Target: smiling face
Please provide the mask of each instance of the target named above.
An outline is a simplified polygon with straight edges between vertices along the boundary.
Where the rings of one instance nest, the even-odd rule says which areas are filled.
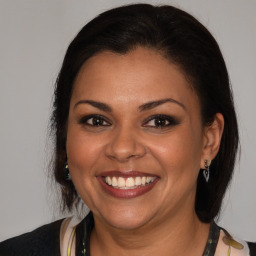
[[[197,176],[204,160],[206,142],[204,128],[202,124],[198,97],[178,67],[168,61],[155,51],[143,48],[138,48],[124,55],[107,52],[103,52],[89,59],[83,66],[76,79],[70,105],[67,138],[67,151],[69,168],[72,180],[80,196],[92,211],[96,220],[118,228],[127,229],[137,228],[152,223],[156,223],[174,216],[194,215],[194,206]]]

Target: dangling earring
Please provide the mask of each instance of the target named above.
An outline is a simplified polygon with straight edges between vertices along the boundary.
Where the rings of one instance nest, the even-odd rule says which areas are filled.
[[[204,179],[205,177],[206,182],[208,182],[210,177],[210,169],[209,171],[210,168],[211,160],[206,160],[204,161],[205,165],[204,164],[205,169],[203,171]]]
[[[66,181],[67,181],[71,180],[71,176],[69,172],[69,169],[67,159],[66,160],[64,164],[64,176]]]

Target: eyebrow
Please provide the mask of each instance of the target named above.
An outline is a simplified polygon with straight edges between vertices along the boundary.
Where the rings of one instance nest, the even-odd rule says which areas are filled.
[[[148,102],[139,106],[139,111],[144,111],[152,109],[160,105],[170,102],[178,105],[184,109],[185,110],[186,110],[185,106],[180,102],[171,98],[168,98],[164,99]],[[101,110],[107,112],[112,112],[112,108],[108,105],[104,103],[90,100],[80,100],[82,101],[78,101],[74,106],[74,110],[78,105],[83,104],[88,104]]]
[[[167,99],[163,99],[159,100],[146,103],[140,106],[139,109],[140,111],[144,111],[152,109],[156,107],[165,103],[171,102],[172,103],[176,104],[183,108],[185,110],[186,110],[185,106],[180,102],[171,98],[165,98]]]
[[[80,100],[82,101],[78,101],[74,106],[74,110],[78,105],[83,104],[88,104],[101,110],[107,112],[112,112],[112,108],[106,104],[104,103],[94,101],[90,100]]]

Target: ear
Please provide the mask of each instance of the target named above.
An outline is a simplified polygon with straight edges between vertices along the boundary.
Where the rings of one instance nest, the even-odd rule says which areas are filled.
[[[211,125],[207,126],[204,127],[204,137],[202,154],[201,159],[201,168],[205,170],[205,160],[209,161],[213,160],[216,156],[219,150],[220,145],[223,132],[224,128],[224,118],[222,114],[217,112]]]

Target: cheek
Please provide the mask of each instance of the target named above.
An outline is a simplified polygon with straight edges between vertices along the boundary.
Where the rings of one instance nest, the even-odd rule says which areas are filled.
[[[84,132],[79,128],[74,127],[70,126],[68,130],[67,137],[67,142],[66,146],[67,150],[68,160],[71,172],[72,172],[72,168],[76,170],[76,173],[79,172],[86,174],[90,173],[93,167],[97,161],[101,152],[102,145],[102,141],[99,137],[95,136],[86,136]]]
[[[152,153],[162,166],[162,168],[173,173],[173,174],[181,175],[182,172],[189,172],[193,175],[195,175],[193,171],[198,172],[200,168],[201,151],[202,147],[202,141],[201,134],[197,131],[196,133],[191,130],[193,129],[189,127],[188,129],[180,129],[179,132],[174,132],[161,138],[160,137],[151,143],[150,148]]]

